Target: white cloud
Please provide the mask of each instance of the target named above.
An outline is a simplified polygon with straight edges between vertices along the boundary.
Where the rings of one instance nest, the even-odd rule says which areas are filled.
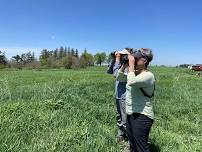
[[[53,36],[52,34],[51,39],[55,39],[56,38],[54,34]]]

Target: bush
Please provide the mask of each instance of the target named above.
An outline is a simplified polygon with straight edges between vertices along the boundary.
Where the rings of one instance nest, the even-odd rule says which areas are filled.
[[[12,60],[8,65],[9,68],[16,68],[20,70],[24,69],[22,68],[29,69],[40,69],[41,67],[40,62],[35,60],[31,62],[25,64],[21,62],[17,62]]]
[[[81,68],[81,65],[79,59],[75,57],[72,57],[72,63],[71,68],[73,69],[77,69]]]
[[[71,69],[72,63],[72,56],[67,56],[63,58],[62,61],[63,66],[67,69]]]
[[[28,69],[40,69],[41,68],[40,63],[39,61],[32,61],[32,62],[25,64],[24,67]]]
[[[86,68],[87,67],[87,63],[85,59],[86,58],[81,57],[79,61],[80,67],[81,68]]]
[[[8,68],[7,67],[7,66],[0,64],[0,69]]]
[[[78,58],[74,56],[67,56],[63,58],[62,61],[62,65],[67,69],[75,69],[86,68],[87,64],[84,58],[80,57],[82,58]]]

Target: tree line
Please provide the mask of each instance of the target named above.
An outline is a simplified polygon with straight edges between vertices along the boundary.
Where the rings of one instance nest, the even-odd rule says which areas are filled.
[[[105,52],[101,52],[97,53],[94,55],[90,53],[85,48],[84,51],[80,54],[78,50],[78,49],[68,47],[60,47],[53,50],[43,49],[41,52],[39,57],[37,59],[34,52],[30,52],[30,51],[25,53],[13,55],[11,59],[7,60],[5,51],[0,51],[0,68],[14,68],[21,69],[25,68],[29,69],[48,68],[60,68],[73,69],[86,68],[87,66],[102,65],[103,63],[108,61],[110,57],[106,55],[106,53]]]

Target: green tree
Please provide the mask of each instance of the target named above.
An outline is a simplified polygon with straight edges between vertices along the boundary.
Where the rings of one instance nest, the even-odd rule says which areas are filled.
[[[20,55],[16,54],[18,55],[12,57],[12,59],[14,63],[13,65],[15,68],[22,69],[23,63],[23,59],[22,61],[21,55]]]
[[[63,58],[64,57],[68,56],[67,55],[67,48],[65,46]]]
[[[59,50],[59,59],[62,59],[64,55],[64,48],[61,46]]]
[[[6,66],[7,62],[5,54],[5,52],[0,51],[0,66]]]
[[[85,60],[83,61],[85,64],[89,66],[94,65],[94,58],[93,55],[87,52],[87,50],[85,49],[84,52],[81,54],[81,58],[82,60]],[[85,62],[84,61],[85,61]]]
[[[34,61],[34,58],[33,53],[29,52],[25,54],[25,59],[26,57],[25,63],[30,63]]]
[[[73,47],[71,50],[71,56],[75,56],[75,52]]]
[[[75,52],[75,57],[78,58],[79,57],[78,50],[77,48]]]
[[[20,63],[22,60],[20,56],[21,55],[17,55],[12,57],[14,60],[15,61],[18,63]]]
[[[58,48],[56,48],[53,52],[53,56],[56,60],[57,59],[58,53]]]
[[[36,60],[35,55],[34,51],[33,53],[32,51],[32,61],[35,61]]]
[[[71,51],[70,47],[68,47],[67,54],[69,57],[71,55]]]
[[[42,66],[46,66],[48,63],[48,59],[50,56],[50,54],[48,50],[47,49],[43,49],[39,58],[40,60],[40,62]]]
[[[96,56],[95,54],[94,58],[96,62],[97,65],[98,63],[101,67],[101,65],[106,59],[106,53],[104,52],[100,53],[96,53]]]

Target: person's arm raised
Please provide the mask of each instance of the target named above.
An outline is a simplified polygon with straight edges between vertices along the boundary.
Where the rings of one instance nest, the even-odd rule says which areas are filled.
[[[142,73],[136,76],[134,71],[135,69],[134,70],[135,62],[135,58],[131,55],[128,56],[129,60],[129,72],[127,78],[127,82],[129,86],[134,86],[140,88],[149,87],[147,86],[152,85],[154,78],[152,74],[153,73],[148,72]]]
[[[113,73],[114,77],[116,77],[118,73],[119,68],[120,70],[121,65],[120,60],[121,56],[117,51],[115,54],[116,59],[115,57],[115,63],[113,69]]]
[[[127,64],[123,64],[119,70],[118,71],[116,78],[117,81],[123,82],[127,82],[127,75],[124,74],[125,69],[128,65]]]

